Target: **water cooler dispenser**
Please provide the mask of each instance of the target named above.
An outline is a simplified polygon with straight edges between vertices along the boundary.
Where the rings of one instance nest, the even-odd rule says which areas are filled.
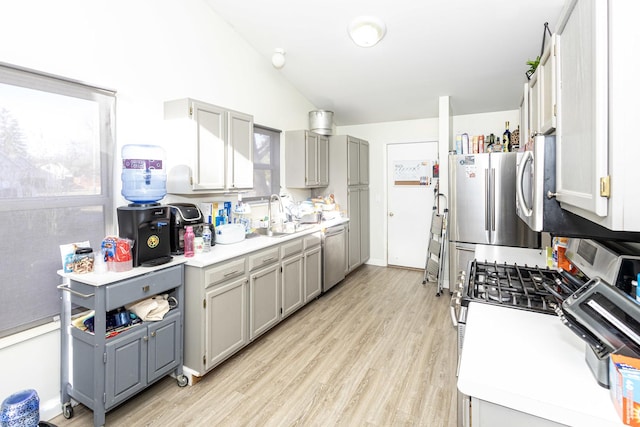
[[[122,195],[131,203],[127,206],[118,207],[117,212],[119,236],[133,241],[132,255],[134,267],[158,265],[168,262],[172,259],[170,241],[170,206],[163,206],[158,203],[166,194],[165,152],[163,148],[155,145],[125,145],[122,149]]]

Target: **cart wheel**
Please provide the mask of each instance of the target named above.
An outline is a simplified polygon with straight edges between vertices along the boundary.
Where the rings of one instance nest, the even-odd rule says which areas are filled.
[[[62,410],[64,418],[68,419],[72,418],[74,414],[73,412],[73,408],[71,404],[72,403],[66,403],[62,405]]]
[[[179,375],[177,378],[177,382],[179,387],[184,387],[188,385],[188,378],[184,375]]]
[[[440,291],[439,293],[438,291],[436,294],[436,297],[440,297],[441,295]]]
[[[426,282],[428,281],[424,280],[423,279],[422,285],[426,285]]]

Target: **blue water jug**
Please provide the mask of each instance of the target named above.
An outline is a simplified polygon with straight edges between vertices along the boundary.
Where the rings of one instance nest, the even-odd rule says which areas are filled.
[[[165,150],[160,146],[152,145],[130,144],[122,147],[122,189],[121,194],[129,201],[136,204],[148,204],[155,203],[163,198],[166,194]]]

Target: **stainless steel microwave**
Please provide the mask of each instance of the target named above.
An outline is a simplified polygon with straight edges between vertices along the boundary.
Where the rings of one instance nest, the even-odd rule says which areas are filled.
[[[563,209],[554,196],[556,185],[556,137],[552,135],[537,135],[534,140],[533,149],[529,151],[518,152],[516,178],[516,211],[518,216],[533,230],[537,232],[547,232],[558,236],[640,241],[640,233],[618,232],[607,229],[588,220]]]
[[[533,230],[539,232],[543,231],[544,216],[545,190],[552,190],[555,185],[555,136],[535,136],[533,151],[518,152],[517,161],[516,206],[517,215]],[[548,184],[545,185],[545,178]]]

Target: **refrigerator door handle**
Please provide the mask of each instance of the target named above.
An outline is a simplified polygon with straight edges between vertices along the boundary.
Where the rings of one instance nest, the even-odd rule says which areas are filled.
[[[491,173],[490,179],[491,185],[491,190],[490,194],[491,200],[490,206],[491,210],[491,231],[496,231],[496,206],[495,201],[496,189],[495,168],[491,168]]]
[[[484,200],[485,208],[484,213],[485,231],[489,231],[489,201],[487,195],[488,195],[489,187],[489,174],[488,169],[485,169],[484,178],[484,192],[485,196]]]

